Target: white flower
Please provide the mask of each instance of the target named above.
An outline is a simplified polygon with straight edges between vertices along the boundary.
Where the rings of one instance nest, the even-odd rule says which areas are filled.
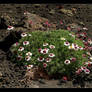
[[[87,65],[90,63],[88,62],[83,63],[86,65]]]
[[[44,62],[44,58],[43,57],[39,57],[37,60],[42,62],[43,60]]]
[[[55,54],[51,53],[50,52],[49,57],[55,57]]]
[[[33,36],[30,34],[28,34],[28,36]]]
[[[78,50],[79,48],[80,47],[76,46],[75,45],[74,50]]]
[[[46,58],[45,60],[46,62],[50,62],[51,60],[51,58]]]
[[[91,46],[92,43],[91,39],[90,41],[89,39],[88,42]]]
[[[91,53],[90,52],[86,52],[87,55],[91,56]]]
[[[26,37],[28,35],[26,33],[22,33],[21,36],[22,37]]]
[[[17,46],[18,46],[19,43],[17,42],[12,45],[16,47]]]
[[[79,49],[82,50],[83,50],[83,47],[79,46]]]
[[[75,35],[73,35],[71,36],[75,38]]]
[[[28,65],[27,68],[29,70],[33,68],[33,65]]]
[[[83,42],[86,42],[84,39]]]
[[[25,16],[27,13],[27,11],[25,11],[24,14]]]
[[[15,28],[12,26],[8,26],[7,30],[13,30]]]
[[[31,14],[27,11],[23,13],[25,14],[23,15],[26,15]]]
[[[25,41],[24,40],[23,45],[29,45],[29,41]]]
[[[92,44],[92,40],[90,39],[88,39],[88,43],[91,45]]]
[[[44,43],[43,46],[48,46],[48,43]]]
[[[91,64],[92,64],[92,62],[88,62]]]
[[[47,64],[45,63],[43,63],[43,67],[46,68],[47,66]]]
[[[92,62],[88,62],[90,61],[84,63],[87,64],[85,65],[92,64]]]
[[[31,52],[27,52],[26,55],[28,56],[32,56],[32,53]]]
[[[75,38],[75,35],[70,33],[69,34],[69,35]]]
[[[70,36],[73,36],[71,35],[73,34],[69,33]]]
[[[65,46],[69,46],[71,44],[68,42],[64,42],[64,43]]]
[[[78,50],[79,48],[77,44],[73,43],[72,44],[72,45],[74,49],[74,50]]]
[[[39,53],[42,53],[42,49],[40,47],[38,50]]]
[[[18,55],[17,60],[20,61],[22,60],[22,56],[20,55]]]
[[[65,38],[62,37],[59,39],[63,40],[67,40]]]
[[[18,51],[23,51],[24,49],[24,47],[19,47]]]
[[[72,43],[73,48],[74,47],[77,46],[78,48],[78,45],[74,43]]]
[[[91,55],[90,60],[92,60],[92,56]]]
[[[47,54],[49,49],[42,49],[41,52],[43,54]]]
[[[80,33],[80,36],[84,36],[84,34],[82,33]]]
[[[88,28],[84,27],[83,26],[83,30],[88,30]]]
[[[47,48],[45,48],[43,49],[49,51],[49,49]]]
[[[56,47],[53,45],[48,46],[51,48],[49,49],[54,49]]]
[[[66,60],[63,62],[67,65],[70,64],[70,60]]]
[[[72,43],[72,45],[67,48],[71,49],[74,49],[74,46],[77,44]]]
[[[72,49],[73,49],[73,46],[70,46],[67,48]]]
[[[88,69],[85,67],[81,67],[82,70]]]
[[[92,56],[91,55],[90,60],[92,60]]]
[[[89,74],[90,72],[90,70],[88,69],[86,69],[84,70],[85,74]]]
[[[26,61],[30,61],[31,57],[30,56],[26,56],[25,59]]]

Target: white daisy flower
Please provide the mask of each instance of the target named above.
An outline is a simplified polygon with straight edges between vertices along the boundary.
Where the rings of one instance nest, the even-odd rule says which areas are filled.
[[[90,41],[87,42],[91,45],[92,43],[91,39]]]
[[[88,30],[88,28],[84,27],[83,26],[83,30]]]
[[[47,66],[47,64],[45,63],[43,63],[43,67],[46,68]]]
[[[33,65],[28,65],[27,68],[27,70],[29,70],[33,68]]]
[[[65,46],[69,46],[71,44],[68,42],[64,42],[64,43]]]
[[[25,41],[24,40],[23,45],[29,45],[29,41]]]
[[[47,62],[51,62],[51,58],[46,58],[45,61]]]
[[[38,50],[39,53],[42,53],[42,49],[40,47]]]
[[[31,52],[27,52],[26,55],[28,56],[32,56],[32,53]]]
[[[28,35],[26,33],[22,33],[21,36],[22,37],[26,37]]]
[[[90,70],[88,69],[86,69],[84,70],[85,74],[89,74],[90,72]]]
[[[50,52],[49,57],[55,57],[55,54],[51,53]]]
[[[92,64],[92,62],[88,62],[91,64]]]
[[[48,48],[43,48],[48,51],[50,50]]]
[[[18,46],[19,43],[17,42],[12,45],[16,47],[17,46]]]
[[[12,26],[8,26],[7,30],[9,30],[9,31],[14,29],[14,27]]]
[[[44,43],[43,46],[48,46],[48,43]]]
[[[41,52],[43,54],[47,54],[48,53],[48,49],[42,49]]]
[[[66,60],[63,62],[67,65],[70,64],[70,60]]]
[[[86,42],[84,39],[83,42]]]
[[[28,34],[28,36],[33,36],[30,34]]]
[[[72,34],[71,36],[75,38],[75,35]]]
[[[56,47],[53,45],[48,46],[51,48],[49,49],[54,49]]]
[[[59,39],[63,40],[67,40],[65,38],[62,37]]]
[[[82,67],[81,68],[83,71],[88,68],[85,67]]]
[[[43,57],[39,57],[37,60],[42,62],[43,60],[44,62],[44,58]]]
[[[25,14],[23,15],[26,15],[31,14],[27,11],[23,13]]]
[[[22,47],[19,47],[18,51],[23,51],[24,49],[24,47],[20,46]]]
[[[30,61],[31,57],[30,56],[26,56],[25,59],[26,61]]]
[[[73,48],[74,47],[77,46],[77,47],[79,46],[75,43],[72,43]]]
[[[69,35],[75,38],[75,35],[70,33],[69,34]]]
[[[89,61],[84,63],[87,64],[85,65],[92,64],[92,62]]]
[[[87,65],[90,63],[88,62],[83,63],[86,65]]]
[[[24,12],[24,15],[28,14],[26,13],[28,12]]]
[[[73,36],[71,35],[73,34],[69,33],[70,36]]]
[[[86,52],[87,55],[91,56],[91,53],[90,52]]]
[[[83,47],[79,46],[79,49],[82,50],[83,50]]]
[[[92,60],[92,56],[91,55],[90,60]]]
[[[74,50],[78,50],[79,48],[80,47],[76,46],[75,45]]]
[[[71,49],[74,49],[74,47],[72,45],[67,48]]]
[[[20,61],[22,60],[22,56],[20,55],[18,55],[17,60]]]

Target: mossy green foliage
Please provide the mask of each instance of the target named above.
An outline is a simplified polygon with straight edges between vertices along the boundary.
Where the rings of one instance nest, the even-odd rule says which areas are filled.
[[[66,75],[70,75],[73,71],[74,73],[76,69],[83,65],[83,63],[87,61],[87,58],[83,58],[82,55],[82,54],[87,53],[83,50],[70,50],[67,45],[66,47],[64,44],[65,40],[61,40],[61,37],[64,37],[70,44],[75,43],[79,46],[80,46],[84,47],[83,42],[79,40],[75,40],[76,37],[73,37],[69,35],[70,33],[69,31],[65,30],[57,30],[53,31],[48,31],[44,32],[40,31],[36,31],[29,33],[33,36],[28,36],[24,37],[19,40],[19,45],[15,47],[13,46],[12,45],[11,52],[16,51],[16,54],[13,53],[12,60],[16,62],[18,64],[28,65],[32,64],[32,65],[41,67],[41,68],[46,70],[49,75],[55,74],[58,73]],[[55,55],[50,62],[46,62],[44,59],[44,61],[41,62],[36,59],[39,59],[37,58],[41,56],[45,59],[48,57],[49,52],[50,53],[54,53]],[[44,49],[45,48],[49,48],[50,50],[49,50],[48,54],[44,54],[44,55],[38,52],[38,49],[40,48]],[[76,61],[69,64],[68,65],[63,62],[67,59],[69,60],[71,57],[75,57],[76,59]],[[25,53],[29,52],[29,50],[32,54],[31,59],[30,61],[26,61],[25,58]],[[23,46],[23,41],[29,41],[30,43],[29,45],[25,46]],[[24,50],[20,52],[19,53],[18,49],[21,45],[22,46],[26,49]],[[22,56],[22,60],[20,61],[17,60],[18,55],[21,55]],[[56,47],[53,49],[51,49],[49,47],[49,45],[53,45]],[[47,43],[49,44],[48,46],[44,47],[43,44],[43,43]],[[43,67],[43,63],[46,63],[47,65],[47,67],[45,68]],[[74,33],[71,32],[73,35]],[[29,34],[28,32],[27,34]]]

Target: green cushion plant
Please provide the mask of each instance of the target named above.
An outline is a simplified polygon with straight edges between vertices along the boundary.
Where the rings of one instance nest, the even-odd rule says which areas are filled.
[[[88,61],[87,56],[85,59],[82,55],[86,53],[86,52],[87,51],[83,50],[84,46],[83,42],[81,40],[77,39],[76,38],[75,34],[66,30],[63,30],[59,29],[61,30],[47,31],[44,32],[40,31],[36,31],[28,33],[23,33],[21,34],[22,38],[16,43],[11,47],[12,55],[11,57],[12,61],[13,61],[20,65],[31,65],[31,67],[33,67],[37,66],[45,70],[49,76],[50,75],[61,74],[69,76],[73,73],[84,64],[84,62]]]

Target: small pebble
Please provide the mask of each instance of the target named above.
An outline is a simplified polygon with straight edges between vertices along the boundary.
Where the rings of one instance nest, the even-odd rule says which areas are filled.
[[[0,71],[0,77],[2,77],[2,73]]]
[[[45,84],[44,80],[40,79],[39,78],[39,82],[42,84]]]

